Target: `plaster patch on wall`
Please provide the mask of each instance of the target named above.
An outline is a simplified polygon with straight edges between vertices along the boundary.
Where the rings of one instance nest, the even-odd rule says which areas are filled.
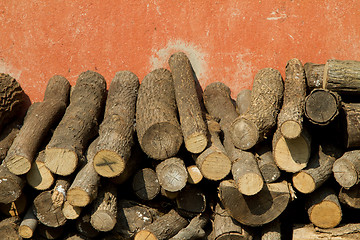
[[[167,64],[168,60],[173,53],[180,51],[184,52],[188,57],[191,63],[196,75],[198,79],[203,79],[208,77],[206,73],[208,68],[206,61],[205,61],[207,54],[197,46],[194,44],[186,42],[182,40],[170,40],[164,48],[159,49],[153,48],[152,50],[152,54],[150,57],[150,65],[151,71],[163,67],[168,66]]]
[[[246,50],[236,55],[236,68],[234,76],[237,84],[237,86],[239,89],[244,87],[241,85],[247,85],[248,82],[252,82],[253,80],[253,67],[251,63],[252,62],[250,59],[252,55],[252,53],[248,50]]]
[[[18,80],[20,78],[22,71],[13,67],[12,65],[5,63],[6,62],[2,59],[0,59],[0,73],[5,73],[10,75],[14,78]]]

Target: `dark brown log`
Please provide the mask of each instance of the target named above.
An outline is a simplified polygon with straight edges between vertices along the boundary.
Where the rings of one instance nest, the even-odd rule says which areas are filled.
[[[0,132],[6,124],[12,120],[15,116],[19,114],[23,107],[25,95],[19,83],[12,77],[8,74],[0,73],[0,100],[1,98],[0,107]]]
[[[311,224],[307,225],[301,224],[296,224],[293,228],[292,240],[322,240],[326,239],[341,240],[347,240],[360,239],[360,224],[356,223],[349,223],[335,228],[325,229],[319,228]]]
[[[38,224],[36,231],[37,235],[43,237],[43,238],[51,240],[58,239],[63,235],[64,231],[64,227],[62,226],[55,228],[49,227],[42,224]]]
[[[206,234],[203,228],[204,228],[207,223],[209,220],[209,216],[206,214],[199,214],[191,220],[189,224],[184,228],[178,232],[175,236],[169,239],[172,240],[189,240],[202,239]]]
[[[19,132],[21,127],[21,122],[20,120],[16,120],[11,123],[7,124],[2,131],[0,135],[0,163],[6,157],[7,153],[13,142],[15,138]]]
[[[332,168],[334,163],[336,159],[340,157],[342,153],[340,149],[335,146],[331,144],[323,144],[319,146],[319,153],[314,154],[309,161],[309,163],[306,168],[295,174],[292,179],[294,187],[299,191],[306,194],[310,193],[321,186],[332,174]]]
[[[360,185],[358,184],[356,185],[355,185],[349,189],[341,188],[338,197],[341,203],[345,204],[350,207],[353,208],[360,209]]]
[[[339,224],[342,219],[342,212],[340,204],[337,197],[332,189],[327,187],[323,187],[312,193],[307,199],[306,206],[308,215],[311,222],[316,226],[323,228],[334,228]]]
[[[237,110],[239,114],[240,115],[244,114],[249,108],[251,101],[251,90],[249,89],[244,89],[239,92],[236,99],[237,109]]]
[[[303,130],[299,137],[294,139],[287,139],[281,135],[280,131],[278,129],[274,134],[272,144],[272,149],[274,160],[277,166],[282,170],[295,173],[306,167],[310,157],[311,153],[311,137],[309,133],[304,129]]]
[[[19,217],[10,217],[12,218],[7,218],[1,221],[0,224],[0,236],[5,240],[22,240],[22,239],[18,233],[18,230],[20,222],[21,221]]]
[[[346,148],[353,148],[360,147],[360,103],[343,103],[342,106],[343,111],[345,115],[343,123],[344,123],[344,135],[345,139],[344,144]]]
[[[270,68],[266,68],[259,71],[255,76],[251,96],[251,103],[247,112],[235,119],[231,126],[232,130],[232,139],[235,146],[243,150],[247,150],[251,148],[256,144],[269,136],[269,134],[276,124],[277,116],[281,106],[283,94],[283,83],[281,75],[279,71]]]
[[[71,205],[68,201],[65,201],[62,208],[62,212],[63,214],[66,219],[72,219],[70,220],[77,219],[79,217],[82,211],[82,208],[80,207]]]
[[[278,218],[273,221],[263,226],[262,225],[261,234],[261,240],[281,240],[281,223],[279,219],[280,218]]]
[[[172,158],[167,159],[156,166],[156,174],[159,181],[159,183],[164,189],[168,191],[173,192],[179,191],[184,188],[187,182],[188,174],[183,160],[179,158],[174,157]]]
[[[186,167],[187,169],[188,175],[187,182],[191,184],[198,184],[203,178],[203,176],[199,168],[195,165],[191,165]]]
[[[88,240],[89,238],[92,239],[97,238],[100,233],[100,232],[93,228],[93,227],[90,222],[91,220],[91,214],[89,213],[85,213],[85,214],[81,216],[76,220],[75,225],[78,232],[80,234],[86,238],[82,238]],[[75,239],[77,239],[76,237]]]
[[[22,190],[25,184],[25,180],[23,178],[16,175],[12,173],[11,173],[4,164],[0,165],[0,203],[8,204],[9,203],[16,201],[20,196],[22,192]]]
[[[137,96],[139,85],[139,80],[136,75],[128,71],[124,71],[120,72],[117,72],[110,85],[105,110],[104,119],[101,124],[99,130],[99,140],[97,148],[97,152],[94,158],[94,166],[97,173],[102,176],[107,177],[113,177],[117,176],[123,172],[130,157],[131,153],[131,149],[134,143],[133,139],[135,130],[135,109]]]
[[[70,178],[59,178],[56,182],[54,189],[51,191],[45,191],[39,194],[34,200],[34,212],[36,216],[42,224],[51,227],[57,227],[61,226],[65,224],[67,220],[62,212],[62,206],[65,201],[66,197],[66,193],[70,185]]]
[[[231,180],[221,181],[219,188],[219,196],[222,203],[231,216],[244,225],[255,226],[263,225],[272,221],[280,215],[285,210],[290,199],[290,194],[288,184],[286,181],[275,183],[271,183],[265,184],[262,190],[258,194],[251,196],[247,196],[240,193],[237,188],[234,181]]]
[[[286,67],[285,73],[286,75],[284,83],[284,97],[283,104],[278,116],[278,127],[281,133],[285,138],[292,139],[299,137],[303,127],[304,103],[305,102],[306,90],[305,74],[303,66],[300,60],[295,58],[288,61]]]
[[[62,119],[56,129],[45,151],[46,155],[45,164],[53,173],[66,176],[74,172],[78,164],[79,159],[82,158],[83,152],[88,145],[89,142],[97,133],[98,120],[102,111],[104,103],[106,91],[106,83],[104,78],[99,73],[88,71],[80,74],[75,87],[70,97],[70,103]]]
[[[334,162],[332,170],[334,174],[334,176],[336,180],[341,186],[345,188],[349,188],[360,182],[359,173],[360,175],[360,150],[352,150],[354,151],[349,151],[344,153],[344,155],[339,158]]]
[[[160,186],[159,181],[157,175],[154,170],[153,170],[149,168],[145,168],[140,170],[135,174],[133,178],[132,185],[133,190],[137,196],[141,199],[146,200],[151,200],[153,199],[159,194],[160,190]]]
[[[52,172],[46,167],[44,162],[45,158],[45,151],[40,151],[42,152],[39,152],[29,171],[26,175],[27,183],[32,187],[35,189],[40,190],[45,190],[51,187],[51,186],[54,182],[54,176]]]
[[[38,224],[38,220],[34,214],[33,210],[33,206],[31,206],[27,211],[19,227],[18,232],[21,237],[26,238],[31,238],[33,235]]]
[[[199,214],[204,212],[206,209],[207,204],[206,197],[204,193],[200,188],[195,186],[189,185],[179,192],[179,193],[176,198],[176,203],[178,212],[183,216],[188,218],[192,218]]]
[[[262,176],[265,182],[269,183],[274,182],[280,177],[281,173],[274,160],[273,155],[271,149],[271,147],[266,144],[262,144],[255,147],[255,156],[257,160],[258,166]]]
[[[348,94],[359,95],[360,91],[360,61],[344,60],[329,59],[326,63],[324,68],[323,83],[323,88],[327,89],[331,91],[337,92],[340,94]]]
[[[317,88],[312,90],[309,95],[305,99],[305,114],[309,121],[315,124],[323,126],[323,125],[327,125],[334,120],[339,113],[341,102],[340,96],[336,93],[330,91],[326,89],[321,89]]]
[[[316,88],[322,88],[323,84],[323,80],[324,68],[325,64],[317,64],[309,62],[307,62],[306,64],[305,62],[304,68],[306,76],[306,80],[307,86],[309,90],[312,90]]]
[[[19,216],[24,212],[25,212],[27,205],[27,199],[26,194],[22,193],[18,199],[17,199],[13,202],[6,204],[0,204],[0,211],[5,215],[11,217]]]
[[[140,85],[136,107],[136,129],[139,142],[141,147],[146,154],[152,158],[162,160],[173,156],[178,152],[183,141],[180,125],[177,119],[177,111],[175,99],[175,92],[171,73],[165,69],[157,69],[145,76],[145,77]]]
[[[117,219],[117,189],[115,185],[110,183],[106,183],[106,186],[103,186],[93,206],[91,218],[91,224],[96,230],[100,231],[107,232],[113,229],[116,223]]]
[[[188,225],[188,221],[184,218],[179,215],[175,210],[171,210],[170,212],[162,216],[155,221],[151,224],[147,226],[136,234],[134,239],[137,240],[164,240],[169,239],[174,236],[182,229],[186,226]]]

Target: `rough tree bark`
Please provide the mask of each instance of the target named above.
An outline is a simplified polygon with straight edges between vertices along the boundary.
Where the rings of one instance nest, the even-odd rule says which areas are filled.
[[[341,188],[338,197],[341,203],[342,203],[352,208],[359,209],[360,209],[360,185],[358,184],[356,185],[355,185],[349,189]]]
[[[292,240],[322,240],[326,239],[343,240],[347,240],[360,239],[360,224],[356,223],[352,224],[349,223],[335,228],[327,229],[318,228],[312,224],[306,225],[298,224],[293,227],[293,231]]]
[[[279,219],[280,218],[278,218],[273,221],[263,226],[262,225],[261,234],[261,240],[281,240],[281,223]]]
[[[178,232],[175,236],[169,239],[172,240],[191,240],[200,239],[204,237],[206,233],[205,232],[203,228],[204,228],[207,223],[210,217],[206,214],[199,214],[191,220],[189,224],[184,228]]]
[[[309,90],[312,90],[316,88],[321,88],[323,85],[323,78],[324,68],[325,64],[317,64],[309,62],[307,62],[306,64],[305,62],[304,68],[306,76],[306,80],[307,86]]]
[[[360,104],[358,103],[343,103],[342,105],[342,109],[345,115],[343,123],[344,123],[343,129],[344,129],[344,144],[346,148],[353,148],[360,147]]]
[[[7,153],[13,142],[15,138],[19,132],[22,125],[22,122],[19,120],[21,119],[17,119],[11,123],[7,124],[1,132],[0,137],[0,163],[6,157]]]
[[[22,193],[22,190],[25,185],[25,180],[21,177],[14,174],[10,172],[4,164],[3,164],[1,165],[0,166],[0,203],[9,204],[7,203],[13,202],[19,198]]]
[[[281,173],[274,160],[272,150],[271,152],[271,147],[264,143],[255,147],[255,156],[257,160],[258,166],[262,176],[265,182],[268,183],[274,182],[280,177]]]
[[[18,233],[18,231],[19,225],[21,221],[19,217],[10,217],[12,218],[7,218],[1,221],[0,224],[0,236],[5,237],[6,235],[6,240],[22,240],[21,236]]]

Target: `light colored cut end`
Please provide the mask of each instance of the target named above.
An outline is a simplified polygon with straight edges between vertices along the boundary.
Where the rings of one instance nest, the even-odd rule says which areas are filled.
[[[33,235],[33,231],[30,227],[25,225],[20,225],[22,226],[19,226],[18,232],[21,237],[24,238],[31,238]]]
[[[247,173],[241,177],[238,182],[238,188],[241,193],[245,195],[251,196],[257,194],[263,187],[263,178],[257,174],[251,173]]]
[[[63,215],[64,215],[66,219],[72,219],[70,220],[77,219],[79,217],[82,209],[81,207],[71,205],[68,201],[65,201],[62,209]]]
[[[102,150],[98,152],[97,152],[94,158],[93,162],[95,171],[100,175],[104,177],[115,177],[119,175],[124,171],[125,167],[125,162],[123,158],[121,156],[114,152],[109,150]]]
[[[231,170],[231,164],[232,166],[230,159],[224,154],[221,152],[215,151],[207,155],[203,162],[202,162],[200,170],[204,177],[208,179],[216,181],[224,178],[228,175]],[[210,147],[209,150],[211,150]]]
[[[177,166],[179,165],[173,164],[169,164],[162,169],[162,174],[158,175],[159,180],[160,184],[164,189],[168,191],[173,192],[179,191],[184,188],[187,182],[187,178],[188,174],[187,172],[184,172],[184,168]]]
[[[185,142],[185,146],[188,151],[195,154],[200,153],[205,149],[208,143],[208,140],[206,135],[202,133],[195,133],[191,135],[183,142]]]
[[[203,179],[203,175],[201,173],[199,169],[196,165],[192,165],[187,167],[188,174],[188,178],[187,181],[192,184],[198,184]]]
[[[323,201],[312,208],[310,216],[310,221],[315,225],[321,228],[331,228],[335,227],[341,222],[342,218],[342,212],[338,205],[336,203],[329,201]]]
[[[104,211],[98,211],[94,213],[91,217],[91,223],[94,228],[99,231],[107,232],[113,229],[116,223],[116,219],[109,214],[108,211],[102,210]]]
[[[79,207],[83,207],[87,206],[90,202],[91,201],[90,197],[85,191],[80,188],[74,187],[75,188],[70,188],[67,193],[67,200],[71,205]]]
[[[310,144],[305,138],[302,134],[298,138],[292,139],[287,139],[282,136],[278,140],[274,149],[274,159],[278,167],[283,170],[289,172],[297,172],[301,170],[306,167],[309,159],[311,150],[310,148]]]
[[[16,175],[20,175],[25,174],[30,170],[31,166],[31,161],[28,159],[24,157],[16,155],[13,156],[6,160],[6,165],[9,171]]]
[[[65,176],[69,175],[74,172],[77,166],[78,162],[78,158],[77,154],[73,151],[66,149],[54,148],[50,148],[45,150],[45,164],[48,169],[52,172],[58,175]]]
[[[299,172],[295,174],[292,179],[294,187],[299,191],[302,193],[307,194],[308,194],[314,191],[316,186],[315,187],[315,182],[312,176],[308,174],[305,172]]]
[[[358,175],[355,169],[351,163],[348,163],[348,160],[344,159],[342,159],[334,162],[333,169],[334,176],[336,180],[341,186],[345,188],[349,188],[353,186],[357,183],[358,179]]]
[[[281,133],[285,138],[292,139],[296,138],[300,136],[302,130],[301,126],[298,122],[289,120],[290,121],[286,121],[281,125],[280,129]]]
[[[233,232],[229,232],[231,233],[226,233],[222,234],[215,239],[217,240],[243,240],[247,238],[243,235],[244,234]]]
[[[259,135],[258,130],[254,123],[251,122],[241,117],[236,119],[235,120],[232,124],[232,139],[235,146],[243,150],[247,150],[251,148],[257,143],[259,139]]]
[[[140,231],[135,235],[134,240],[158,240],[158,238],[152,233],[146,230],[142,230]]]
[[[54,181],[54,177],[50,170],[46,167],[44,163],[39,161],[35,161],[32,165],[30,170],[27,174],[26,178],[29,185],[35,189],[40,190],[45,190],[49,188],[50,188]]]

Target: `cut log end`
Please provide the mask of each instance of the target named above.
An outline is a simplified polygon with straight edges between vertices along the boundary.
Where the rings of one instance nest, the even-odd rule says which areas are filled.
[[[134,240],[158,240],[158,238],[152,233],[147,230],[142,230],[138,232],[135,236]]]
[[[222,235],[218,236],[215,240],[243,240],[245,239],[243,234],[242,233],[238,233],[235,232],[231,233],[225,233]]]
[[[33,235],[33,231],[29,226],[23,225],[19,227],[18,232],[21,237],[26,238],[31,238]]]
[[[307,194],[311,193],[312,192],[316,189],[316,186],[314,178],[309,174],[305,172],[299,172],[295,174],[292,179],[294,187],[299,191],[302,193]]]
[[[50,170],[46,167],[44,163],[39,161],[37,161],[32,164],[31,168],[27,174],[26,178],[29,185],[35,189],[40,190],[45,190],[49,188],[50,188],[54,181],[54,177]]]
[[[250,196],[257,194],[263,187],[264,182],[263,181],[262,177],[257,174],[253,173],[246,173],[248,174],[243,175],[241,179],[240,178],[237,184],[239,190],[242,194]]]
[[[194,184],[198,184],[203,178],[203,176],[201,172],[197,166],[196,165],[192,165],[187,167],[188,175],[188,183]]]
[[[84,207],[88,205],[91,201],[89,194],[84,191],[83,189],[76,187],[69,189],[69,191],[67,193],[67,199],[71,205],[80,207]]]
[[[45,155],[45,164],[48,169],[52,172],[59,175],[64,176],[70,175],[70,174],[74,172],[77,166],[78,161],[78,157],[76,153],[73,151],[67,149],[53,148],[49,148],[45,150],[46,157]]]
[[[355,185],[358,181],[358,176],[357,172],[353,166],[352,164],[348,164],[345,158],[344,160],[340,161],[335,161],[334,165],[333,166],[333,170],[334,176],[336,180],[341,186],[345,188],[349,188]]]
[[[231,164],[232,166],[230,159],[223,152],[215,151],[211,152],[213,153],[208,154],[204,160],[202,162],[200,169],[201,172],[205,178],[216,181],[220,180],[226,177],[229,173],[231,169]],[[207,149],[211,151],[211,148]]]
[[[91,223],[96,230],[105,232],[109,231],[113,229],[116,223],[116,220],[113,216],[112,218],[112,214],[104,210],[100,211],[98,211],[91,216]],[[96,222],[96,224],[93,224],[93,222]]]
[[[124,171],[125,167],[125,162],[123,158],[116,153],[112,151],[108,150],[102,150],[96,153],[93,161],[94,163],[94,168],[96,172],[100,175],[104,177],[115,177],[119,175]]]
[[[26,173],[30,170],[31,166],[31,161],[28,159],[24,157],[17,155],[15,155],[6,160],[6,165],[10,172],[11,172],[16,175],[21,175]]]
[[[301,133],[302,129],[301,124],[300,126],[298,122],[289,120],[283,123],[280,128],[281,133],[285,138],[292,139],[299,137]]]
[[[243,118],[237,118],[232,124],[232,129],[233,127],[232,136],[232,140],[235,146],[243,150],[247,150],[251,148],[258,142],[259,138],[258,130],[255,124]]]
[[[191,135],[186,139],[185,140],[185,146],[188,151],[195,154],[200,153],[205,149],[208,143],[207,141],[207,137],[205,134],[201,133],[195,133]]]
[[[63,214],[66,219],[77,219],[80,215],[82,208],[80,207],[71,205],[68,201],[65,201],[62,210]]]
[[[342,219],[342,212],[338,205],[336,203],[329,201],[324,201],[314,206],[311,212],[310,219],[311,222],[315,225],[321,228],[332,228],[338,225]]]

